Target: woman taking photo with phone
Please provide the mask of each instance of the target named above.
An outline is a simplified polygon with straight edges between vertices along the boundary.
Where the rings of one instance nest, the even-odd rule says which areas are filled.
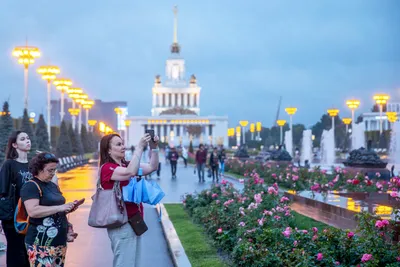
[[[141,139],[134,152],[130,162],[125,162],[125,147],[121,137],[117,134],[110,134],[103,137],[100,143],[100,181],[103,189],[110,190],[114,188],[114,183],[118,182],[121,187],[128,185],[130,178],[137,175],[140,167],[143,177],[157,170],[159,161],[158,137],[151,138],[150,134],[146,133]],[[137,237],[134,230],[129,222],[117,228],[106,228],[111,242],[111,247],[114,255],[113,266],[116,267],[135,266]],[[124,202],[128,218],[132,218],[140,214],[143,221],[143,206],[128,202]],[[150,163],[140,163],[143,151],[148,144],[151,150],[151,156]]]
[[[33,158],[29,164],[29,169],[33,176],[32,179],[24,184],[21,190],[21,199],[24,206],[29,217],[29,222],[25,240],[30,266],[64,266],[65,258],[67,247],[67,241],[71,242],[76,238],[76,234],[71,233],[72,227],[68,222],[66,214],[77,209],[78,205],[78,201],[67,203],[58,186],[51,181],[56,172],[58,160],[53,154],[47,153],[40,153]]]
[[[28,163],[28,153],[31,148],[31,142],[29,137],[25,132],[19,131],[14,131],[9,138],[6,150],[6,159],[3,164],[0,171],[0,194],[1,198],[0,205],[0,216],[7,243],[6,262],[8,267],[20,267],[29,266],[29,263],[24,241],[25,235],[17,233],[14,227],[14,211],[20,197],[20,191],[23,185],[32,178],[32,174],[29,172]]]

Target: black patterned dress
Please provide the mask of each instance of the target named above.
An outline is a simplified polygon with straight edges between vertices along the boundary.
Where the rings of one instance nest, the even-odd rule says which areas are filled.
[[[43,218],[29,218],[29,225],[25,240],[28,255],[31,266],[43,267],[52,266],[58,266],[63,267],[64,265],[67,245],[68,222],[65,212],[61,213],[57,213]],[[55,206],[65,204],[65,199],[59,189],[58,186],[51,182],[43,182],[36,178],[32,178],[40,187],[42,191],[42,197],[40,197],[40,193],[38,188],[33,182],[29,182],[24,185],[21,190],[21,198],[23,202],[30,199],[39,199],[39,204],[42,206]]]

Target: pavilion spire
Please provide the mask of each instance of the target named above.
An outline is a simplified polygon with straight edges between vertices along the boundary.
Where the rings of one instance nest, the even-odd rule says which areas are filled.
[[[178,7],[176,6],[175,5],[173,10],[174,16],[174,21],[173,38],[173,43],[171,47],[171,53],[174,53],[179,54],[180,50],[180,47],[178,43],[177,33],[178,29],[178,21],[177,17],[178,13]]]

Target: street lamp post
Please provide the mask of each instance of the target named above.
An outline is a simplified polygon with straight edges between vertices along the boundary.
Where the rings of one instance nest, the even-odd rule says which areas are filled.
[[[131,124],[131,120],[128,120],[128,119],[124,121],[125,125],[125,144],[126,146],[129,145],[129,128]]]
[[[241,138],[241,128],[242,127],[238,126],[236,128],[236,142],[237,146],[240,146]]]
[[[60,69],[56,66],[42,66],[37,69],[38,73],[42,75],[42,79],[47,81],[47,128],[49,140],[50,145],[51,143],[51,81],[56,79],[56,75],[60,73]]]
[[[117,107],[113,110],[116,112],[117,116],[117,130],[118,130],[120,135],[122,134],[121,131],[120,126],[119,128],[119,123],[121,120],[121,116],[123,112],[123,110],[121,108]]]
[[[293,155],[293,123],[293,115],[297,112],[297,108],[293,107],[287,107],[289,108],[285,108],[286,113],[289,115],[290,119],[289,125],[290,129],[291,141],[291,147],[290,151],[288,151],[291,156]]]
[[[79,109],[78,126],[78,132],[81,133],[82,121],[82,106],[85,101],[86,100],[88,99],[88,95],[86,94],[80,94],[75,98],[75,102],[79,105]]]
[[[34,63],[35,58],[41,57],[40,56],[40,50],[36,47],[34,47],[26,45],[27,46],[23,46],[15,47],[13,50],[12,55],[17,58],[18,58],[18,63],[24,65],[24,107],[27,111],[28,109],[28,69],[29,65]]]
[[[332,126],[333,136],[334,148],[336,147],[335,144],[335,117],[338,116],[339,110],[337,109],[328,109],[327,112],[332,119]]]
[[[90,131],[93,132],[94,130],[94,126],[96,125],[97,121],[98,120],[88,120],[88,123],[90,127]]]
[[[262,126],[261,122],[256,122],[257,139],[259,141],[261,141],[261,137],[260,135],[262,128]]]
[[[377,94],[373,97],[376,103],[379,107],[380,119],[380,134],[382,134],[383,130],[383,105],[385,105],[390,98],[390,96],[386,94]]]
[[[68,96],[72,99],[72,109],[77,110],[77,113],[75,110],[74,115],[71,112],[72,120],[72,124],[74,130],[76,127],[76,116],[79,115],[79,109],[76,108],[76,99],[78,99],[79,98],[82,93],[83,95],[83,90],[80,88],[69,88],[67,92],[68,92]]]
[[[242,130],[243,134],[243,139],[242,137],[243,141],[243,146],[245,143],[245,132],[246,134],[245,128],[248,124],[249,122],[245,120],[240,120],[242,121],[239,121],[240,126],[241,125],[243,132]]]
[[[349,125],[352,121],[352,120],[351,118],[342,118],[342,122],[345,124],[346,128],[346,136],[348,133],[348,129],[349,131],[348,127]]]
[[[70,114],[72,118],[75,118],[78,114],[79,116],[79,109],[75,108],[69,108],[68,111]],[[75,126],[73,121],[72,126],[75,131]]]
[[[85,123],[87,130],[89,127],[89,123],[88,125],[89,117],[89,111],[92,107],[94,105],[94,101],[92,100],[85,100],[82,105],[82,106],[86,111],[86,119]]]
[[[286,124],[286,120],[277,120],[276,122],[280,128],[280,145],[282,145],[283,141],[283,126]]]
[[[255,124],[253,123],[250,124],[251,139],[252,140],[254,140],[255,126]]]
[[[54,85],[57,87],[55,88],[61,92],[61,113],[60,111],[61,122],[63,121],[65,113],[64,106],[65,94],[68,90],[71,85],[72,85],[72,81],[69,79],[62,78],[58,78],[54,80]]]
[[[355,136],[354,132],[355,118],[355,109],[359,108],[360,102],[361,101],[353,99],[351,100],[346,101],[346,105],[351,109],[352,116],[351,120],[352,126],[352,148],[355,149],[354,144],[355,146]]]

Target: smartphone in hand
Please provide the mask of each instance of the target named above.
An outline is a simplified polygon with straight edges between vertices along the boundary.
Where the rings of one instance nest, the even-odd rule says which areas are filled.
[[[149,129],[145,130],[145,133],[150,135],[151,137],[151,139],[154,143],[154,139],[155,133],[153,129]]]
[[[78,207],[84,203],[85,202],[85,198],[82,198],[82,199],[74,201],[75,207],[74,205],[74,209]]]

